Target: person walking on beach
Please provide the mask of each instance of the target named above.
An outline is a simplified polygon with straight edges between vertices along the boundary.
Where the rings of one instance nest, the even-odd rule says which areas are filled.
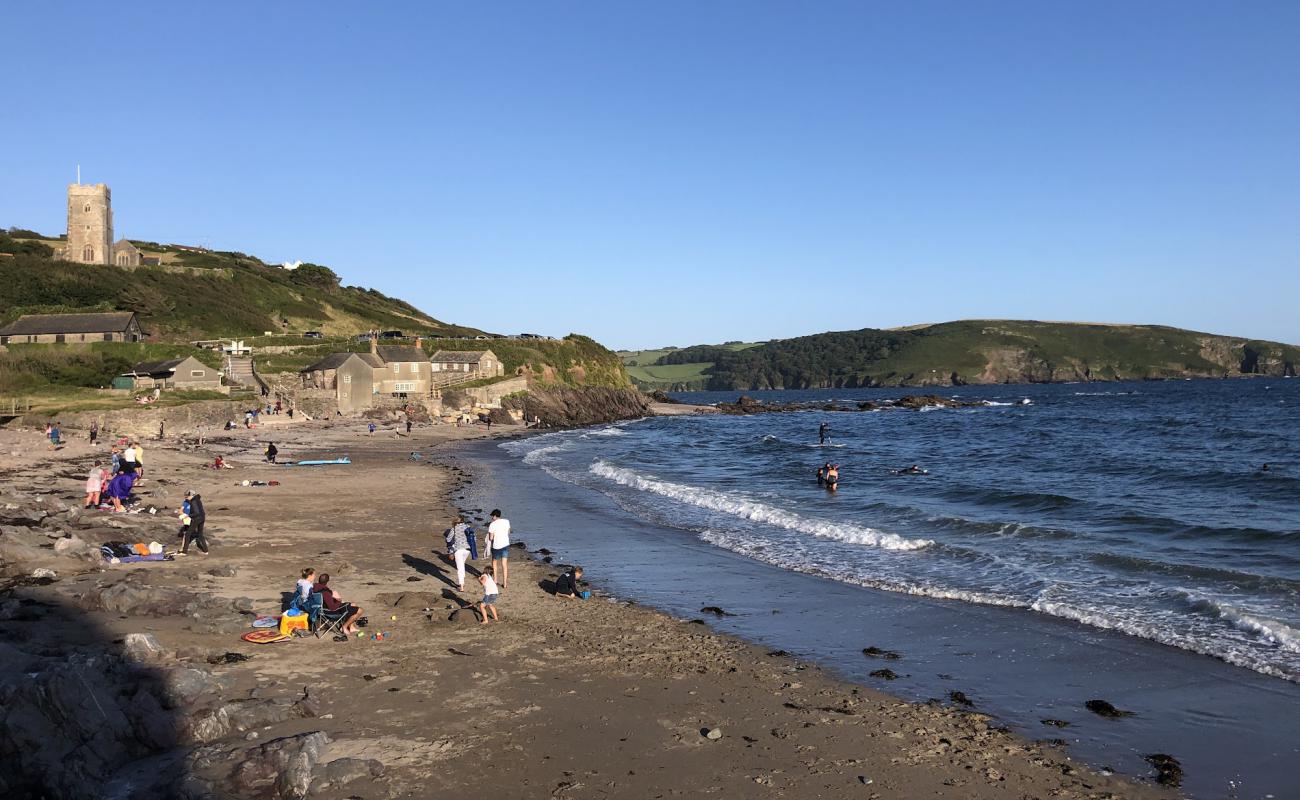
[[[372,421],[368,423],[368,430],[369,436],[373,437],[376,429],[376,424]]]
[[[458,591],[465,592],[465,566],[467,559],[474,555],[474,531],[464,521],[463,517],[456,515],[453,519],[452,525],[445,535],[448,550],[454,561],[457,572]]]
[[[203,555],[208,555],[209,549],[204,534],[204,528],[206,517],[204,506],[200,495],[191,490],[186,492],[185,499],[189,504],[189,512],[190,522],[184,532],[181,551],[181,555],[188,554],[188,547],[192,541]]]
[[[99,425],[97,420],[93,420],[89,430],[89,441],[92,447],[96,445],[99,433]]]
[[[411,435],[412,427],[413,424],[409,414],[406,419],[405,424],[406,433],[408,437]]]
[[[138,468],[137,459],[137,452],[135,444],[132,442],[127,445],[120,455],[120,471],[124,473],[129,473],[134,474]]]
[[[502,518],[502,513],[499,509],[495,509],[490,513],[491,521],[488,527],[488,535],[493,573],[501,576],[501,589],[508,588],[508,561],[511,526],[509,520]]]
[[[496,603],[499,598],[499,591],[494,579],[494,572],[492,567],[488,567],[480,574],[478,579],[483,588],[484,596],[478,604],[479,613],[482,617],[481,624],[487,624],[489,611],[494,621],[500,622],[496,607]]]

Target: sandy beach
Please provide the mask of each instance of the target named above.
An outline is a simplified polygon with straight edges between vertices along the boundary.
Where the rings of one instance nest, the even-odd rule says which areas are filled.
[[[1011,735],[986,716],[939,704],[910,704],[828,675],[819,668],[609,596],[591,574],[592,600],[556,599],[545,590],[561,568],[516,540],[499,622],[483,626],[467,606],[482,595],[474,578],[458,593],[442,539],[462,488],[477,478],[459,466],[458,443],[485,435],[481,429],[418,425],[410,438],[389,426],[368,437],[363,423],[352,420],[238,430],[196,445],[191,431],[145,443],[145,481],[138,495],[156,515],[78,511],[86,469],[107,447],[90,448],[82,431],[68,431],[70,445],[47,452],[39,431],[0,431],[1,506],[8,509],[0,550],[5,587],[0,596],[4,713],[0,745],[7,796],[423,798],[485,794],[507,798],[807,797],[916,798],[1156,798],[1177,796],[1169,789],[1098,772],[1072,761],[1060,748]],[[344,641],[310,637],[259,646],[239,640],[255,615],[275,615],[303,567],[330,573],[340,594],[365,608],[365,636]],[[200,492],[206,505],[211,553],[155,563],[108,565],[39,547],[13,549],[21,510],[38,501],[49,516],[25,527],[55,542],[72,534],[94,545],[111,538],[176,545],[174,511],[187,488]],[[280,459],[350,455],[350,466],[290,467],[261,463],[263,441],[280,447]],[[24,579],[38,565],[56,571],[55,581]],[[220,452],[235,468],[218,472],[203,468]],[[488,509],[465,509],[481,536]],[[98,674],[93,690],[67,687]],[[242,486],[244,481],[279,481],[275,486]]]

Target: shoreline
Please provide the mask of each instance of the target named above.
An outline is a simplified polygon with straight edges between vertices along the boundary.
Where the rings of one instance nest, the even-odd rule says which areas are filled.
[[[471,434],[423,429],[413,439],[385,436],[373,442],[337,422],[273,434],[285,456],[350,450],[354,465],[316,471],[257,464],[236,455],[237,469],[215,474],[196,468],[220,442],[199,452],[146,442],[146,489],[159,503],[195,483],[205,498],[214,553],[155,564],[65,567],[54,584],[13,588],[29,619],[0,615],[9,641],[123,657],[129,633],[150,633],[163,650],[146,661],[165,687],[176,672],[209,674],[192,705],[160,703],[174,733],[151,751],[170,752],[172,768],[146,777],[186,785],[191,797],[234,790],[233,795],[426,797],[469,788],[477,746],[499,754],[490,767],[494,791],[506,797],[635,797],[665,794],[926,796],[996,797],[1007,793],[1070,797],[1172,797],[1170,790],[1090,770],[1060,752],[1000,730],[982,715],[913,703],[832,677],[819,667],[651,610],[602,596],[583,602],[558,600],[541,589],[553,568],[516,550],[499,625],[481,626],[460,613],[445,581],[449,567],[432,551],[462,490],[485,478],[464,472],[456,445]],[[342,593],[364,606],[373,626],[390,634],[386,641],[297,640],[269,646],[239,642],[249,614],[224,610],[200,621],[147,603],[162,592],[174,603],[185,591],[207,595],[205,606],[270,612],[304,561],[333,574]],[[3,457],[10,478],[72,467],[91,454],[84,444],[48,460],[30,444],[40,433],[0,432],[0,449],[11,452],[13,435],[27,436],[28,464]],[[293,787],[267,772],[270,742],[310,764]],[[172,529],[170,518],[95,514],[93,531],[112,519],[149,534]],[[205,732],[194,725],[223,709],[227,723],[251,703],[265,703],[242,724]],[[136,587],[144,605],[127,608],[122,600],[123,584]],[[76,498],[78,480],[62,476],[56,494]],[[277,487],[234,487],[236,479],[264,480],[274,474]],[[45,640],[79,627],[84,631],[61,646]],[[417,463],[406,456],[416,444],[425,457]],[[227,652],[250,658],[222,663]]]

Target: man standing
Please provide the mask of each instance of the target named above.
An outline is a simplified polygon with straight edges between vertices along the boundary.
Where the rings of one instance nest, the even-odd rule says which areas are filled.
[[[488,536],[492,565],[495,575],[500,577],[500,587],[504,590],[508,583],[508,555],[511,526],[509,520],[502,518],[502,513],[499,509],[495,509],[490,513],[491,521],[488,527]]]
[[[825,445],[829,428],[829,423],[825,422],[821,422],[819,429],[819,444]]]
[[[209,550],[204,534],[204,526],[206,518],[205,510],[200,495],[192,491],[186,491],[185,500],[189,507],[188,515],[191,520],[185,531],[181,550],[181,554],[186,554],[190,543],[193,542],[204,555],[208,554]]]

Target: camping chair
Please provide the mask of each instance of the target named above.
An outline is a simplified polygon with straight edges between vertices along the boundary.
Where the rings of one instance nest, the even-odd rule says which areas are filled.
[[[328,611],[323,604],[323,597],[322,593],[312,592],[309,597],[305,610],[309,617],[308,621],[309,629],[313,631],[317,638],[332,632],[338,634],[342,634],[342,626],[348,615],[348,608],[344,607],[336,611]]]

